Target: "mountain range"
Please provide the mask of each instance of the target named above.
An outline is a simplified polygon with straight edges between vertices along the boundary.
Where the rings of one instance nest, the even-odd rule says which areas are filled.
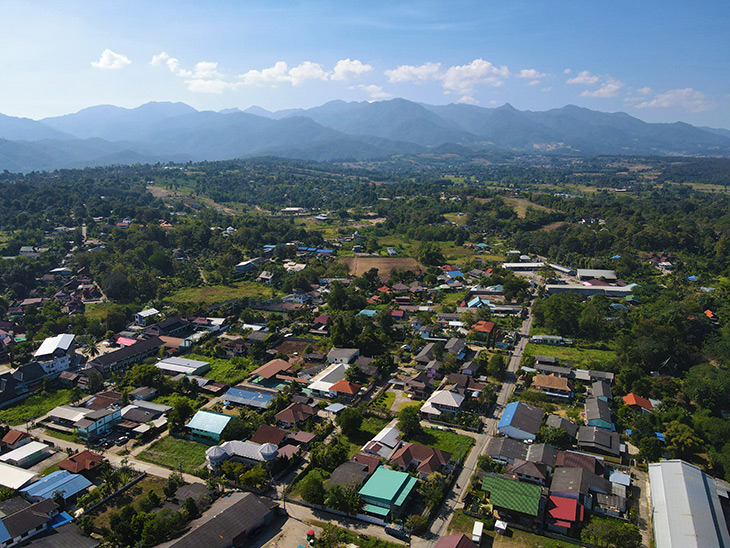
[[[543,153],[579,156],[610,155],[730,156],[730,130],[697,127],[684,123],[646,123],[625,113],[605,113],[571,105],[542,112],[518,110],[508,104],[493,109],[464,104],[428,105],[400,99],[376,102],[354,102],[334,101],[309,109],[291,109],[273,112],[254,106],[244,111],[234,108],[218,112],[197,110],[183,103],[153,102],[131,109],[107,105],[90,107],[73,114],[36,120],[0,115],[0,170],[24,171],[144,162],[217,160],[266,155],[315,160],[357,160],[383,158],[398,154],[419,153],[447,148],[468,151],[493,150],[517,153]]]

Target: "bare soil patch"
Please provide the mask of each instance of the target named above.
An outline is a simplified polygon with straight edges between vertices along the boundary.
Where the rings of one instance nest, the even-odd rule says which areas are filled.
[[[519,218],[526,218],[526,212],[528,207],[532,207],[533,209],[550,212],[555,211],[550,208],[537,204],[533,203],[528,200],[524,198],[509,197],[504,199],[505,203],[506,203],[514,208]]]
[[[390,272],[395,269],[400,269],[409,270],[417,273],[421,273],[426,270],[417,260],[412,258],[392,257],[362,257],[346,257],[341,260],[347,265],[350,274],[358,277],[373,268],[376,268],[381,276],[389,276]]]

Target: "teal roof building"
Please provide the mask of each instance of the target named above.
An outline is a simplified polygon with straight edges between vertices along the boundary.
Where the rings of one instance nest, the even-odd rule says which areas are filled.
[[[233,417],[223,414],[208,411],[200,410],[193,417],[185,426],[189,431],[192,438],[206,442],[212,442],[216,443],[220,441],[221,435],[228,423]]]
[[[385,520],[399,514],[416,485],[418,480],[406,473],[392,470],[379,466],[359,492],[364,502],[364,511]]]

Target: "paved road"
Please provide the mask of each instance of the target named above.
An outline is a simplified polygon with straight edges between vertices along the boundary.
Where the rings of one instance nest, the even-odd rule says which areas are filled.
[[[478,458],[484,453],[488,441],[496,429],[498,418],[513,392],[516,379],[516,372],[519,368],[523,353],[528,340],[533,318],[530,308],[529,313],[520,330],[520,340],[514,349],[506,370],[502,386],[497,398],[497,402],[490,417],[486,418],[482,434],[476,436],[476,443],[465,463],[459,475],[455,485],[433,522],[429,531],[424,538],[413,537],[411,545],[415,548],[432,548],[441,536],[446,535],[449,523],[457,507],[463,507],[463,501],[468,491],[468,487],[471,476],[475,472]],[[474,435],[464,432],[469,435]]]

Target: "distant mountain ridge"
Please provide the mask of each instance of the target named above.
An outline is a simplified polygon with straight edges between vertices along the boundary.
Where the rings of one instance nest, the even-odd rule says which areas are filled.
[[[290,109],[273,112],[254,106],[243,111],[235,107],[218,112],[197,110],[184,103],[152,102],[131,109],[107,105],[91,107],[72,114],[36,120],[0,115],[0,169],[23,171],[137,162],[215,160],[265,155],[316,160],[352,160],[382,158],[397,154],[451,149],[472,151],[493,150],[508,152],[583,155],[669,155],[730,156],[730,130],[696,127],[685,123],[659,124],[644,122],[625,113],[605,113],[571,105],[542,112],[516,110],[510,103],[493,109],[464,104],[430,105],[399,99],[376,102],[332,101],[311,109]]]

